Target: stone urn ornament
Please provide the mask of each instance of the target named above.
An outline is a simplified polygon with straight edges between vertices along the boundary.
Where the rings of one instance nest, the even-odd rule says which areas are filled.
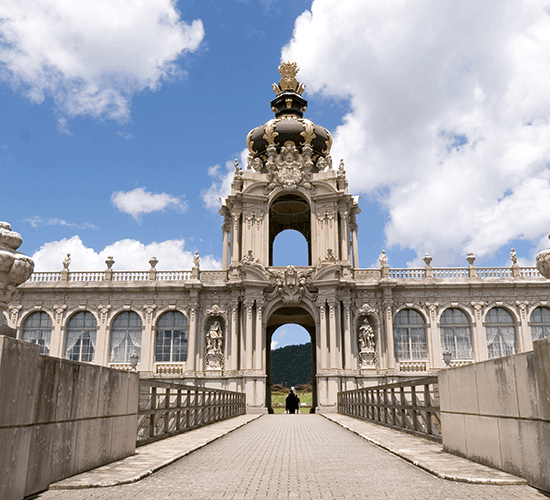
[[[6,310],[16,289],[16,287],[26,281],[31,275],[34,269],[34,264],[33,260],[21,253],[16,251],[22,243],[22,238],[19,233],[11,231],[11,225],[6,222],[0,222],[0,316]]]
[[[536,266],[541,275],[550,280],[550,249],[546,249],[536,255]],[[550,233],[548,237],[550,240]]]

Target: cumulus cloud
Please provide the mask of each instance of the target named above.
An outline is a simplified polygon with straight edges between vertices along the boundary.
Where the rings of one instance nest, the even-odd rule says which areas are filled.
[[[86,223],[80,224],[68,222],[62,219],[56,218],[52,218],[44,219],[39,216],[35,216],[24,221],[29,223],[33,228],[37,228],[41,226],[51,226],[58,225],[77,228],[78,229],[99,229],[96,225],[90,223]]]
[[[62,261],[68,252],[71,256],[71,264],[70,269],[76,271],[100,271],[106,268],[105,261],[108,256],[113,256],[115,263],[112,269],[122,271],[132,271],[147,270],[151,267],[148,262],[152,256],[156,256],[159,262],[156,267],[159,270],[188,270],[192,268],[193,252],[184,249],[184,240],[169,240],[162,242],[154,242],[147,245],[133,239],[124,239],[107,246],[97,253],[93,248],[86,247],[78,235],[71,238],[49,242],[43,245],[32,257],[35,263],[35,271],[58,271],[62,269]],[[222,264],[210,255],[200,259],[202,269],[220,269]]]
[[[42,102],[46,96],[52,96],[61,115],[60,122],[61,128],[66,127],[65,116],[87,115],[95,117],[128,120],[130,101],[133,95],[144,90],[157,90],[164,79],[182,72],[175,63],[182,54],[197,50],[204,36],[203,24],[199,19],[187,25],[181,18],[172,0],[95,0],[91,2],[68,2],[57,0],[3,0],[0,4],[0,77],[21,90],[34,102]]]
[[[513,239],[532,240],[534,245],[550,227],[550,95],[546,89],[550,76],[550,16],[543,1],[489,0],[485,2],[438,0],[367,2],[360,0],[314,0],[311,8],[296,19],[293,38],[282,52],[282,60],[296,60],[301,68],[300,77],[314,93],[349,100],[351,110],[334,133],[333,158],[344,158],[352,191],[371,194],[385,206],[390,217],[386,229],[387,244],[413,248],[417,253],[416,264],[425,252],[431,252],[437,265],[462,262],[466,251],[473,251],[478,257],[489,256]]]
[[[127,192],[121,191],[113,193],[111,197],[112,203],[122,212],[132,215],[136,220],[140,220],[142,214],[150,213],[156,211],[162,211],[167,207],[183,211],[187,210],[187,203],[174,196],[164,193],[158,193],[156,194],[148,192],[143,188],[137,188]]]
[[[218,165],[209,167],[208,172],[209,176],[214,179],[214,180],[209,188],[201,193],[205,206],[210,209],[214,210],[218,210],[221,205],[220,198],[226,198],[231,192],[231,183],[233,179],[235,171],[234,160],[225,162],[224,170]],[[246,148],[238,154],[240,155],[239,161],[241,169],[246,169],[248,152]]]

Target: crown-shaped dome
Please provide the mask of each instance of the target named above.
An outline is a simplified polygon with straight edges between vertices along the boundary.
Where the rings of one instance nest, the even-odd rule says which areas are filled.
[[[282,77],[278,84],[272,84],[277,97],[271,102],[272,110],[275,114],[275,118],[260,126],[250,131],[247,137],[247,145],[251,156],[255,159],[265,160],[267,149],[274,145],[279,153],[281,148],[291,140],[300,153],[306,145],[311,147],[314,159],[328,157],[332,143],[332,136],[326,129],[303,117],[303,113],[307,107],[307,102],[301,95],[305,89],[305,85],[296,81],[296,75],[299,69],[296,63],[287,62],[280,65],[278,69]]]

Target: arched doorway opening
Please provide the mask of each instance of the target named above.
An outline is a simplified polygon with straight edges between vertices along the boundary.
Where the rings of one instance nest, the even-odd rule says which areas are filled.
[[[279,233],[289,229],[295,230],[302,234],[307,243],[307,265],[312,265],[311,246],[311,212],[309,204],[307,200],[296,194],[283,194],[274,200],[270,208],[269,219],[269,265],[274,266],[273,252],[275,239]]]
[[[298,266],[309,266],[309,250],[308,243],[304,236],[297,230],[287,229],[278,234],[275,239],[273,245],[273,266],[278,266],[285,267],[289,265]]]
[[[282,305],[271,314],[268,320],[266,328],[267,341],[267,345],[270,346],[275,332],[279,327],[286,325],[293,324],[301,326],[309,333],[311,344],[311,373],[312,395],[312,412],[317,406],[317,391],[316,368],[316,345],[315,322],[312,316],[304,307],[296,306],[288,306]],[[267,376],[266,391],[266,406],[271,414],[272,408],[271,387],[272,383],[271,356],[271,349],[266,349],[267,358],[266,361],[266,372]]]

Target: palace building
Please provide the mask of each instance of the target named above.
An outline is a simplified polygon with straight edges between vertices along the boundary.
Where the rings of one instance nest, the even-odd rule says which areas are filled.
[[[247,134],[248,164],[242,170],[236,161],[230,196],[222,201],[223,270],[203,270],[197,253],[192,270],[172,271],[156,270],[157,261],[153,256],[148,272],[121,272],[113,269],[115,262],[110,257],[103,272],[72,272],[68,258],[59,272],[36,272],[14,293],[7,315],[8,326],[16,329],[18,338],[40,344],[43,354],[130,370],[132,354],[136,353],[141,376],[181,379],[189,383],[246,392],[248,411],[267,411],[270,406],[270,346],[272,333],[283,324],[301,324],[311,335],[313,406],[324,411],[335,411],[338,391],[430,374],[445,367],[443,352],[449,353],[451,367],[530,350],[534,340],[550,335],[550,285],[535,267],[520,267],[513,251],[509,268],[477,268],[473,254],[467,255],[467,268],[434,268],[429,255],[424,258],[425,267],[414,269],[391,269],[382,251],[379,268],[359,269],[357,224],[358,198],[349,193],[344,163],[334,164],[330,155],[332,139],[330,132],[304,117],[308,102],[301,96],[305,87],[296,80],[296,63],[282,63],[279,70],[283,78],[274,87],[276,98],[270,103],[275,117]],[[289,228],[302,234],[308,245],[308,266],[273,267],[273,249],[276,236]]]

